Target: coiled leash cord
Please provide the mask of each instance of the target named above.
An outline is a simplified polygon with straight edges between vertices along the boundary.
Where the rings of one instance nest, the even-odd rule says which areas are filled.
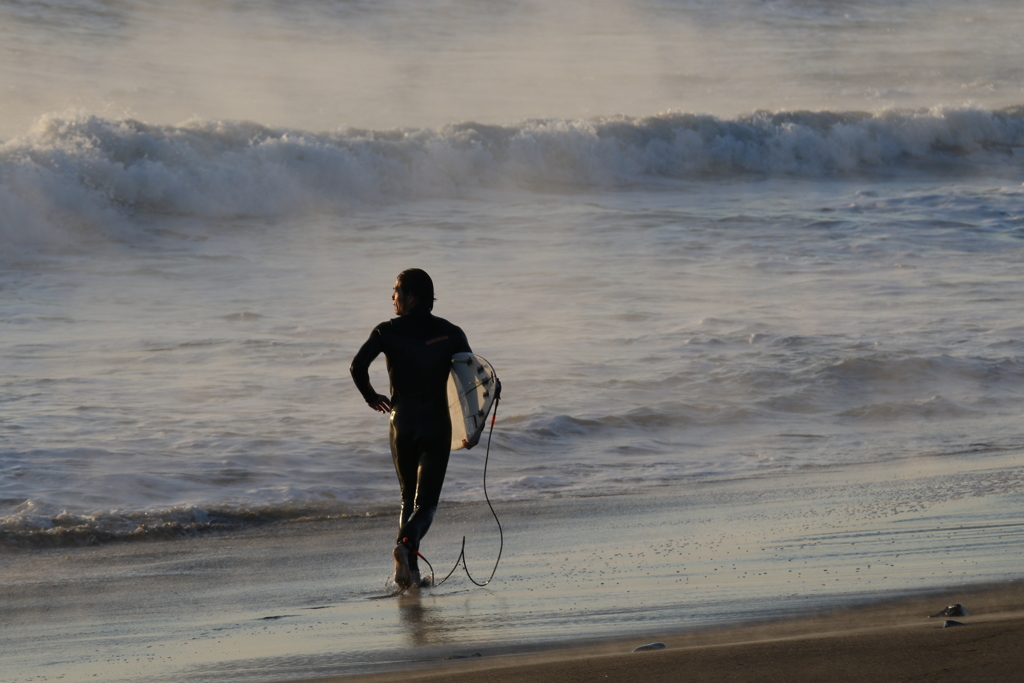
[[[483,587],[489,584],[495,575],[503,549],[503,532],[500,522],[487,493],[487,469],[489,461],[489,451],[497,412],[500,401],[500,396],[495,396],[494,409],[488,434],[483,477],[483,489],[486,501],[498,527],[500,540],[499,551],[494,567],[489,578],[483,582],[479,582],[472,577],[466,562],[465,551],[466,537],[463,536],[460,555],[452,569],[440,582],[434,583],[434,569],[428,560],[417,552],[418,556],[426,562],[431,572],[431,585],[435,587],[439,586],[449,579],[461,563],[470,581],[478,587]]]

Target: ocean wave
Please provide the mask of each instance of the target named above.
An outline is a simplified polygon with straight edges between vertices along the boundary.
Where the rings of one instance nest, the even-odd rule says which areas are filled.
[[[983,357],[942,355],[934,356],[912,356],[896,354],[873,354],[838,361],[821,370],[819,380],[839,393],[861,392],[869,389],[876,392],[905,392],[944,386],[965,389],[983,385],[991,390],[1001,386],[1011,389],[1019,386],[1024,376],[1024,363],[1017,357]]]
[[[777,418],[779,414],[816,416],[858,422],[891,422],[928,420],[935,421],[980,418],[996,413],[1013,414],[1020,410],[1021,398],[1018,388],[1024,377],[1024,367],[1018,358],[999,358],[940,356],[907,356],[900,354],[872,354],[827,362],[815,371],[784,384],[785,390],[759,399],[757,403],[767,420]]]
[[[861,406],[842,412],[842,416],[869,422],[873,421],[890,422],[911,418],[932,419],[956,419],[983,415],[984,411],[970,408],[940,396],[932,396],[925,399],[899,402],[885,402]]]
[[[574,120],[536,120],[503,126],[461,122],[436,129],[367,130],[321,133],[274,128],[248,122],[198,120],[175,126],[150,125],[136,120],[113,120],[85,114],[52,114],[41,117],[27,134],[0,144],[0,231],[29,240],[41,224],[71,222],[84,231],[108,223],[112,215],[124,211],[207,217],[273,216],[419,198],[450,197],[478,188],[544,189],[630,186],[673,179],[699,179],[775,175],[816,178],[901,170],[995,172],[1020,169],[1024,154],[1024,107],[995,110],[948,107],[917,111],[849,112],[759,112],[734,119],[683,113],[667,113],[641,118],[618,117]]]
[[[73,512],[66,510],[56,510],[33,501],[26,501],[0,519],[0,548],[16,549],[97,545],[115,542],[148,541],[192,537],[217,532],[237,531],[279,522],[310,521],[390,514],[391,510],[359,509],[352,506],[320,504],[310,501],[285,505],[241,506],[222,505],[201,507],[185,505],[161,509]]]
[[[1022,400],[1019,388],[1024,380],[1024,364],[1019,357],[930,355],[899,353],[856,353],[842,359],[821,346],[815,366],[788,371],[755,363],[736,362],[705,372],[687,372],[662,378],[650,377],[621,382],[603,390],[621,397],[622,411],[565,414],[549,408],[533,414],[505,418],[501,445],[517,452],[531,453],[557,444],[561,448],[600,445],[605,450],[627,443],[634,452],[652,440],[658,444],[655,452],[671,452],[674,445],[705,429],[745,429],[755,424],[770,425],[794,419],[822,420],[831,424],[906,420],[927,421],[981,418],[995,414],[1011,415],[1019,412]],[[813,339],[789,336],[761,342],[791,348],[814,345]]]

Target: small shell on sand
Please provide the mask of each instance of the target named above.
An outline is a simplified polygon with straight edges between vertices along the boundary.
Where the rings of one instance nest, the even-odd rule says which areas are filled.
[[[655,642],[647,644],[638,647],[631,651],[636,652],[644,651],[665,649],[667,646],[662,642]]]
[[[934,614],[930,615],[930,618],[943,616],[950,617],[956,617],[971,616],[967,609],[958,603],[956,604],[950,605],[943,610]]]
[[[959,622],[954,620],[945,620],[942,628],[947,628],[956,626],[960,626],[964,625],[963,622]]]

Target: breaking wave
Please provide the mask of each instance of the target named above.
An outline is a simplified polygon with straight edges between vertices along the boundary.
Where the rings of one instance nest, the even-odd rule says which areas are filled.
[[[730,120],[702,114],[668,113],[642,118],[617,117],[579,120],[536,120],[505,126],[459,123],[437,129],[363,130],[323,133],[271,128],[250,122],[194,121],[173,127],[79,114],[42,116],[28,133],[0,145],[0,235],[30,237],[34,224],[52,222],[101,223],[125,211],[207,217],[276,216],[422,198],[451,197],[479,188],[534,189],[634,186],[671,180],[780,175],[807,178],[829,178],[861,173],[925,172],[1018,173],[1024,160],[1024,107],[995,110],[950,107],[916,111],[850,112],[760,112]]]

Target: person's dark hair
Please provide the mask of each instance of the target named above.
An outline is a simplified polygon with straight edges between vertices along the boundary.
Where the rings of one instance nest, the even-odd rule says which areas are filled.
[[[432,280],[426,272],[420,269],[412,268],[401,272],[397,278],[399,284],[403,292],[408,295],[414,295],[417,299],[417,306],[422,305],[426,306],[427,310],[432,310],[434,301],[434,288]]]

